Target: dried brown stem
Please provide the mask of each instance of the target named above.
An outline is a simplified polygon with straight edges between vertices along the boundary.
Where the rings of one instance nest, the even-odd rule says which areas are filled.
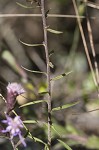
[[[79,17],[77,17],[77,20],[80,31],[83,43],[85,51],[89,65],[92,75],[94,82],[97,88],[98,86],[96,78],[93,67],[91,61],[89,53],[88,48],[84,34],[84,32],[82,26],[81,21]],[[79,16],[79,15],[76,2],[75,0],[72,0],[74,7],[76,15]]]
[[[99,75],[98,64],[96,60],[96,54],[94,44],[92,32],[91,26],[89,18],[87,11],[87,7],[86,8],[86,14],[87,24],[88,34],[91,48],[93,57],[94,59],[95,75],[96,75],[97,85],[98,86],[97,88],[99,91]],[[85,0],[85,5],[87,6],[87,1]]]

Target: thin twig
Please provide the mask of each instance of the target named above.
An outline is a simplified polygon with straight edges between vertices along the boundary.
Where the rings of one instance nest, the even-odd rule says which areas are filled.
[[[82,26],[81,21],[79,17],[77,17],[77,20],[80,31],[83,42],[84,48],[87,58],[89,65],[92,75],[94,83],[95,83],[96,87],[98,87],[97,81],[96,78],[93,67],[91,61],[88,49],[86,41],[84,34],[84,32]],[[77,8],[76,1],[74,0],[72,0],[74,7],[76,15],[79,16],[78,9]]]
[[[51,90],[50,75],[50,69],[49,62],[50,64],[49,58],[48,45],[47,30],[47,22],[45,14],[45,0],[41,0],[41,9],[42,17],[43,25],[44,39],[44,44],[46,57],[47,71],[47,84],[48,98],[48,104],[47,102],[48,106],[48,144],[49,150],[51,149]]]

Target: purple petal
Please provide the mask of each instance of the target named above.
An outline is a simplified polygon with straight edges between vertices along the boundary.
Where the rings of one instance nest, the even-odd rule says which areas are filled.
[[[3,120],[0,122],[7,124],[9,122],[7,120]]]
[[[3,133],[7,133],[9,131],[5,130],[0,131]]]
[[[9,132],[12,128],[12,126],[9,126],[5,129]]]
[[[7,122],[11,122],[12,120],[12,118],[7,115],[6,114]]]
[[[20,133],[19,136],[21,142],[24,146],[25,148],[27,146],[24,139]]]

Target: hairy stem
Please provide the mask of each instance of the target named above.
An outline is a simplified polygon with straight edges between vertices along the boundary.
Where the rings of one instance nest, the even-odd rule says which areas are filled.
[[[51,90],[50,75],[50,70],[49,61],[50,63],[49,58],[48,45],[47,30],[47,22],[45,14],[45,0],[41,0],[41,8],[42,18],[43,24],[44,38],[44,45],[46,57],[47,71],[47,83],[48,97],[48,142],[49,150],[51,149]]]

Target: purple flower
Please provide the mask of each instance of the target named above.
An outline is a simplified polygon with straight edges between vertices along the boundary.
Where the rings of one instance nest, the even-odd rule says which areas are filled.
[[[7,87],[7,96],[6,100],[7,104],[6,102],[7,112],[8,115],[10,111],[14,108],[16,102],[16,98],[19,94],[20,95],[25,92],[25,91],[20,84],[16,83],[9,83]]]
[[[16,96],[20,95],[25,92],[25,91],[21,85],[17,83],[9,83],[7,87],[7,93],[10,93],[8,94],[13,93],[14,96]]]
[[[25,147],[26,147],[26,143],[25,143],[24,139],[21,134],[21,130],[19,129],[23,128],[22,120],[21,120],[19,116],[17,116],[14,118],[12,118],[7,115],[6,116],[7,119],[2,121],[3,123],[7,124],[7,126],[5,130],[2,130],[2,133],[9,133],[10,134],[10,138],[12,139],[14,138],[12,137],[19,136],[19,138],[21,142],[24,146]]]

